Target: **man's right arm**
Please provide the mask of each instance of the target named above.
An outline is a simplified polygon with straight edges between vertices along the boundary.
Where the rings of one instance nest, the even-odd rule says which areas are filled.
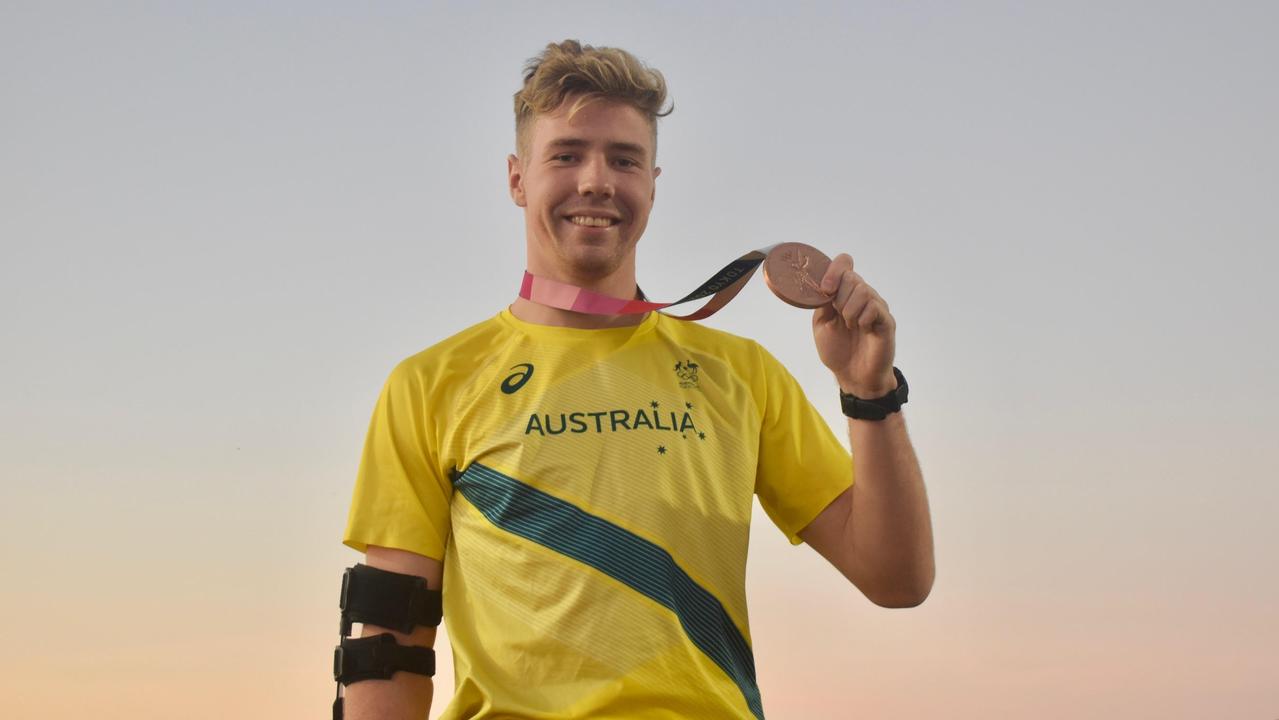
[[[429,712],[433,693],[433,678],[402,670],[389,679],[372,679],[353,683],[345,688],[344,714],[347,720],[424,720]],[[366,552],[366,565],[386,570],[420,576],[426,579],[428,588],[435,591],[442,588],[443,565],[440,561],[412,552],[369,545]],[[436,627],[417,626],[410,635],[366,623],[361,629],[361,638],[390,632],[400,644],[434,648]]]

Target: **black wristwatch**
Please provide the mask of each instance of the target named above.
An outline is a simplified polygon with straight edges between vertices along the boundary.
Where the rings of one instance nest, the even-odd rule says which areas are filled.
[[[902,406],[907,402],[908,386],[905,376],[897,367],[892,367],[899,386],[893,391],[879,398],[868,400],[840,391],[840,397],[843,413],[849,418],[877,421],[885,419],[891,413],[899,412]]]

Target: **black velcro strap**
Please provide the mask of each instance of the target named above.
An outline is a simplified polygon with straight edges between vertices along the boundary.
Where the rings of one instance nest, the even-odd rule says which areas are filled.
[[[432,677],[435,672],[435,657],[432,649],[418,646],[400,646],[390,632],[364,638],[344,638],[335,650],[334,661],[334,677],[342,685],[369,679],[389,679],[398,671],[406,671]]]
[[[394,572],[361,564],[346,569],[343,578],[340,605],[342,613],[341,636],[349,635],[352,622],[367,623],[409,634],[419,625],[434,627],[439,625],[442,617],[442,600],[440,590],[429,590],[425,579],[419,576]]]

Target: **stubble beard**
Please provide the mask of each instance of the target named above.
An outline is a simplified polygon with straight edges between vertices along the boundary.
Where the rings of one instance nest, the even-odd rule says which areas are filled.
[[[561,270],[568,275],[567,280],[580,286],[584,286],[608,279],[622,268],[628,257],[634,250],[638,238],[631,239],[621,237],[591,242],[576,236],[572,228],[558,229],[551,233],[551,247]],[[621,235],[621,227],[616,232]]]
[[[578,284],[585,284],[606,279],[618,271],[624,263],[626,252],[623,245],[613,244],[607,247],[580,245],[582,244],[570,245],[566,243],[561,245],[559,255],[565,269]]]
[[[625,265],[629,256],[633,253],[644,228],[634,237],[629,237],[629,232],[636,230],[630,218],[623,227],[616,230],[619,236],[624,228],[628,233],[628,237],[610,238],[592,242],[576,235],[572,227],[557,227],[558,223],[541,221],[528,250],[541,256],[542,272],[560,275],[559,280],[580,286],[594,285],[611,277]]]

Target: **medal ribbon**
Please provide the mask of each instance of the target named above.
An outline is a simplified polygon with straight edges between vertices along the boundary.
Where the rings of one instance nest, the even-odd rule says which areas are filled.
[[[678,300],[666,303],[652,302],[642,298],[638,299],[624,299],[602,294],[583,288],[525,272],[519,296],[536,303],[559,309],[590,314],[636,314],[654,311],[708,297],[712,298],[699,309],[687,315],[670,315],[676,319],[700,320],[710,316],[722,308],[738,294],[766,257],[770,248],[753,250],[731,262],[689,294]]]

